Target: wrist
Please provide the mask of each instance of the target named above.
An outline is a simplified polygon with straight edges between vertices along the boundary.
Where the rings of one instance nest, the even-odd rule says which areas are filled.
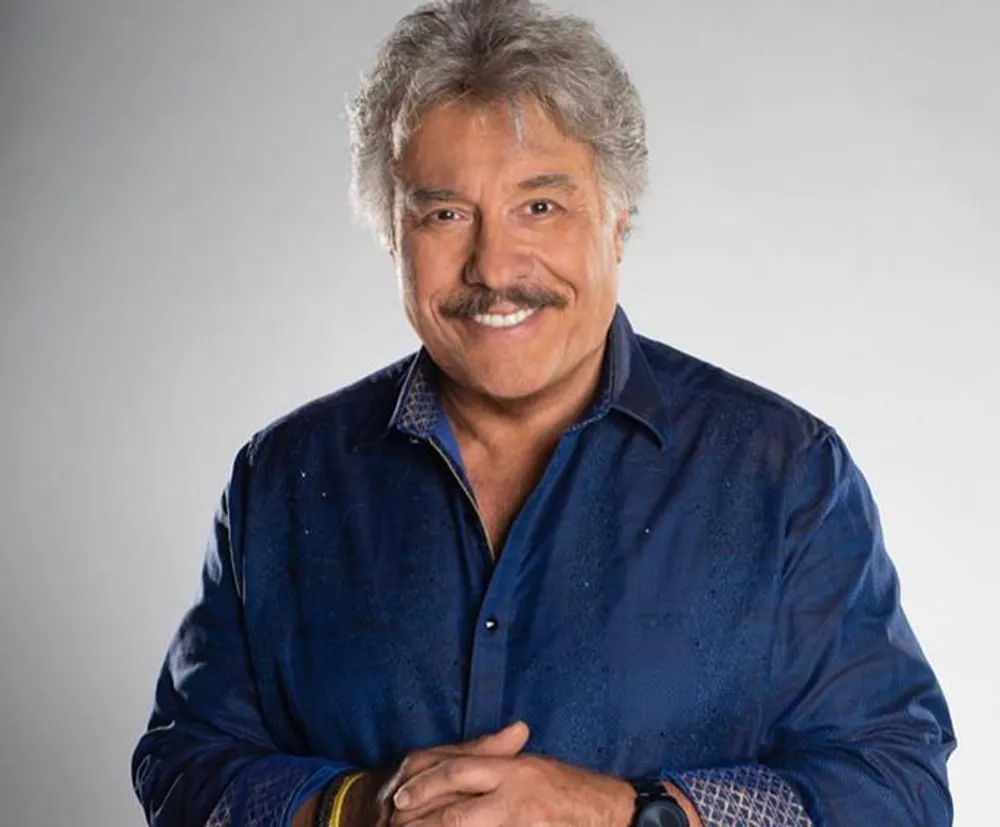
[[[348,772],[334,779],[328,784],[319,798],[319,802],[315,813],[314,827],[348,827],[353,824],[365,824],[366,822],[358,821],[354,811],[356,806],[358,787],[363,784],[365,772]]]
[[[696,809],[681,787],[669,780],[649,777],[644,777],[628,781],[634,792],[633,812],[629,827],[667,827],[704,827]]]
[[[615,778],[616,788],[615,801],[613,805],[614,815],[609,823],[619,827],[631,827],[634,817],[636,798],[636,791],[632,784],[623,779]]]
[[[668,780],[660,781],[669,794],[673,797],[684,812],[688,820],[689,827],[703,827],[703,823],[693,803],[681,789],[680,787]]]
[[[378,774],[369,771],[361,774],[348,791],[345,797],[338,827],[376,827],[381,824],[381,810],[378,799],[378,795],[380,783]]]

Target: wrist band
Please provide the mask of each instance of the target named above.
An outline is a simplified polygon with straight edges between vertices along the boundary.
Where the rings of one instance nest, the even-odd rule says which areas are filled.
[[[333,799],[331,810],[326,827],[340,827],[340,821],[349,788],[358,780],[362,777],[363,773],[357,772],[348,775],[340,785]]]

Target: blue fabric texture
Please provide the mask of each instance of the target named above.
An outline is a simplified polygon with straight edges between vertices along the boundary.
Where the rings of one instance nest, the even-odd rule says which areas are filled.
[[[214,519],[198,594],[166,653],[148,725],[134,749],[131,777],[151,827],[287,827],[296,808],[331,778],[347,770],[392,766],[412,750],[468,740],[522,718],[532,729],[526,750],[623,778],[671,778],[689,794],[708,827],[855,827],[859,824],[945,826],[953,820],[945,763],[956,743],[945,699],[900,607],[897,576],[885,549],[874,499],[842,440],[830,426],[784,399],[670,347],[637,335],[619,307],[610,332],[600,387],[592,407],[564,435],[496,557],[484,533],[437,391],[439,373],[425,351],[298,409],[257,433],[239,451]]]

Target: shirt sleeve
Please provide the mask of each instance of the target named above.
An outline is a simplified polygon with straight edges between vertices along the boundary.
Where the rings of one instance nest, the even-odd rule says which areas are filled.
[[[146,730],[134,749],[131,763],[133,787],[151,827],[287,827],[298,806],[336,776],[357,767],[317,757],[282,753],[274,743],[261,717],[245,634],[230,531],[230,500],[244,479],[246,448],[237,457],[232,478],[214,515],[214,525],[205,554],[199,593],[171,641],[156,684],[153,707]]]
[[[814,827],[814,823],[807,814],[797,793],[790,784],[775,772],[764,766],[746,765],[664,774],[660,776],[674,782],[695,806],[705,827]]]
[[[854,827],[859,824],[950,827],[953,815],[945,762],[956,745],[950,717],[941,689],[900,607],[898,577],[885,549],[876,506],[867,484],[840,438],[828,429],[799,456],[792,474],[786,514],[787,531],[773,647],[770,685],[763,701],[765,731],[758,764],[661,774],[685,790],[708,827]]]

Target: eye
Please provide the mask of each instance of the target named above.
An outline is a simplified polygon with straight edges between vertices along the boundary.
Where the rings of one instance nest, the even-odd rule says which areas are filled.
[[[423,223],[429,224],[434,223],[449,223],[455,221],[458,217],[458,213],[454,210],[446,208],[440,208],[432,211],[423,218]]]
[[[542,217],[549,215],[556,211],[557,205],[553,202],[547,199],[541,199],[530,202],[528,206],[530,215]]]
[[[447,207],[440,207],[420,216],[417,220],[421,226],[431,226],[445,224],[453,224],[461,217],[457,210],[448,209]]]

